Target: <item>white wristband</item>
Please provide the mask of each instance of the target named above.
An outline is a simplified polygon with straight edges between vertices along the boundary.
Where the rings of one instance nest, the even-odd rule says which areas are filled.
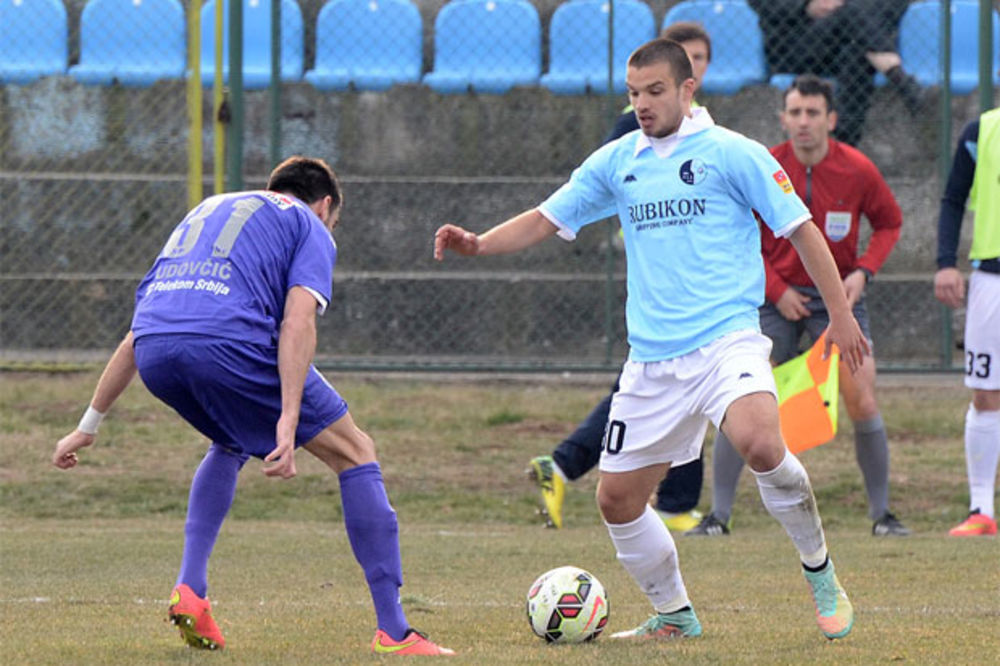
[[[77,428],[80,432],[91,435],[97,434],[98,427],[105,415],[104,413],[99,412],[90,405],[78,424]]]

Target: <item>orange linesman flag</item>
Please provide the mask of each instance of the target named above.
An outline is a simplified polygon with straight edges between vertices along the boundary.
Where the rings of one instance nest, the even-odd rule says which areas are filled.
[[[826,361],[822,359],[826,336],[825,331],[808,351],[774,368],[774,375],[778,393],[779,416],[782,435],[790,452],[796,453],[821,445],[833,439],[837,430],[839,383],[839,354],[835,345]]]

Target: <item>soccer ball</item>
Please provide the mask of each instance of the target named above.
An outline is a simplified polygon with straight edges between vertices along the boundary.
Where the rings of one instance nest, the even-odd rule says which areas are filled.
[[[559,643],[577,643],[591,640],[600,635],[608,621],[609,609],[606,593],[602,584],[589,572],[573,566],[563,566],[549,571],[538,577],[530,587],[527,596],[527,615],[534,633],[548,642]]]

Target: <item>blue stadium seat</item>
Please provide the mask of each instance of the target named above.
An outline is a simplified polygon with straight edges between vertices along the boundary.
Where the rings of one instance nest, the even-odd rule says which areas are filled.
[[[434,69],[423,77],[423,82],[437,92],[447,94],[474,92],[501,94],[518,85],[537,85],[541,71],[541,29],[539,16],[534,6],[526,0],[452,0],[438,12],[435,23],[435,42]]]
[[[701,23],[712,40],[712,60],[702,84],[702,91],[707,94],[733,94],[746,86],[767,81],[767,71],[764,54],[762,33],[760,29],[757,15],[744,0],[689,0],[674,5],[664,17],[663,28],[678,21],[695,21]]]
[[[67,13],[61,0],[0,0],[0,83],[28,84],[43,76],[65,73],[67,65]]]
[[[901,20],[899,35],[899,47],[904,69],[915,77],[922,86],[940,85],[941,79],[939,72],[940,44],[940,6],[937,0],[922,0],[909,5]],[[977,0],[953,0],[951,7],[951,93],[961,95],[968,94],[978,86],[979,9]],[[994,59],[991,70],[994,74],[994,83],[1000,84],[1000,77],[996,74],[1000,64],[1000,50],[998,38],[1000,23],[997,12],[992,10],[992,37],[994,48]]]
[[[116,82],[128,86],[148,86],[161,79],[183,78],[185,73],[185,16],[183,7],[178,0],[90,0],[83,9],[80,26],[80,63],[69,70],[69,74],[82,83],[106,85]]]
[[[548,73],[541,77],[540,84],[557,94],[583,94],[589,91],[602,92],[608,89],[608,0],[571,0],[557,7],[553,15],[549,31],[550,64]],[[617,0],[614,7],[613,91],[619,94],[624,93],[627,59],[633,50],[655,36],[655,21],[649,6],[639,0]]]
[[[385,90],[397,83],[419,83],[422,70],[422,20],[417,7],[409,0],[332,0],[321,9],[317,18],[315,68],[305,73],[305,79],[321,90],[343,90],[352,87],[358,90]]]
[[[243,0],[243,86],[247,89],[258,89],[268,87],[271,79],[271,0]],[[281,0],[281,53],[280,72],[282,81],[297,81],[302,78],[304,66],[303,46],[304,38],[302,12],[295,0]],[[204,85],[211,85],[214,79],[215,62],[215,0],[208,0],[201,9],[201,77]],[[229,0],[223,0],[223,79],[228,83],[229,65],[229,31]]]

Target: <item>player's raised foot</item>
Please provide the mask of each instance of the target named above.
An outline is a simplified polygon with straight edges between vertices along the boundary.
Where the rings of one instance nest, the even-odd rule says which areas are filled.
[[[391,638],[385,631],[377,629],[371,645],[372,652],[379,654],[386,654],[408,656],[455,656],[454,650],[442,647],[429,640],[427,636],[411,628],[401,640],[397,641]]]
[[[189,646],[202,649],[215,650],[220,650],[224,648],[225,642],[220,630],[212,616],[210,603],[208,599],[199,597],[187,584],[180,584],[174,588],[171,596],[168,612],[170,622],[178,627],[181,636]]]
[[[730,531],[728,521],[723,521],[717,517],[714,513],[710,513],[701,519],[700,523],[688,530],[684,532],[684,536],[718,536],[729,535]]]
[[[832,561],[828,559],[823,569],[815,572],[803,569],[804,575],[811,588],[816,611],[817,622],[825,637],[831,640],[845,637],[852,629],[854,618],[853,607],[845,591],[836,576]]]
[[[550,455],[534,457],[530,462],[527,471],[528,476],[540,487],[543,503],[543,513],[546,517],[548,526],[558,528],[562,527],[562,508],[565,491],[565,482],[560,474],[555,472],[554,461]]]
[[[911,535],[911,530],[907,528],[890,512],[886,512],[884,515],[874,522],[872,529],[872,536],[891,536],[902,537]]]
[[[677,513],[661,511],[657,509],[657,513],[671,532],[685,532],[697,527],[702,519],[702,514],[695,510]]]
[[[672,613],[657,613],[636,628],[611,634],[610,639],[666,639],[686,637],[698,637],[703,633],[700,623],[693,610],[689,607]]]
[[[949,531],[949,535],[962,537],[969,536],[988,536],[997,534],[997,521],[994,519],[984,514],[983,515],[978,508],[970,512],[966,520]]]

